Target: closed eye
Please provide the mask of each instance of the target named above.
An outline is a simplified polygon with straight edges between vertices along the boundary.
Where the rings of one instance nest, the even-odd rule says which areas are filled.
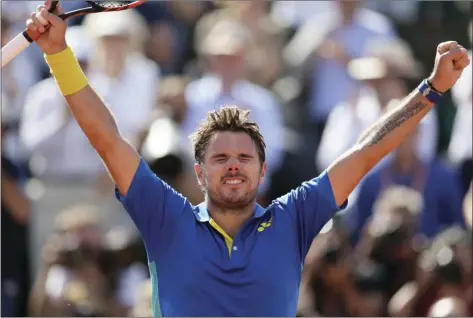
[[[227,159],[227,156],[225,155],[216,155],[211,158],[216,162],[220,163],[224,163]]]
[[[245,162],[249,162],[248,161],[254,158],[253,156],[244,154],[241,154],[239,157],[241,161]]]

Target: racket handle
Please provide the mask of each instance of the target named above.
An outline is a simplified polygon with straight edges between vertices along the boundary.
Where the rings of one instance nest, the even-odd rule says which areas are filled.
[[[26,32],[22,32],[24,33],[20,33],[16,36],[3,47],[1,51],[2,57],[2,68],[18,55],[30,45],[32,41],[28,41],[31,39],[28,35],[29,39],[25,36]]]
[[[41,33],[32,31],[25,30],[19,34],[10,41],[3,47],[1,51],[2,57],[2,69],[6,65],[28,47],[33,42],[40,37]],[[52,1],[51,6],[48,12],[54,12],[57,6],[59,1]]]

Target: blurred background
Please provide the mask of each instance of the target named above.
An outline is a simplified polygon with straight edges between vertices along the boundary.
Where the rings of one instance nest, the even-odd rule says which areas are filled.
[[[432,69],[437,44],[454,39],[472,52],[471,2],[455,1],[196,1],[176,0],[149,2],[134,11],[90,15],[70,21],[67,38],[93,86],[110,107],[124,136],[138,149],[155,173],[196,204],[203,199],[194,175],[191,145],[187,138],[209,110],[229,102],[251,110],[266,139],[269,177],[259,193],[259,202],[265,205],[316,175],[357,141],[359,134],[421,82]],[[1,271],[2,316],[150,316],[150,284],[145,251],[136,229],[113,194],[113,186],[101,162],[72,117],[50,74],[40,51],[33,45],[2,70]],[[444,317],[473,315],[471,218],[472,196],[472,79],[471,65],[445,99],[424,118],[417,131],[372,171],[352,194],[348,208],[328,222],[313,244],[305,263],[298,316],[423,316]],[[24,28],[26,19],[41,1],[1,1],[2,46]],[[80,1],[63,2],[66,11],[85,5]]]

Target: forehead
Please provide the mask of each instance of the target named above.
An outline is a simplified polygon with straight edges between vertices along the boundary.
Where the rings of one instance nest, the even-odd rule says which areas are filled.
[[[212,137],[209,142],[207,149],[207,157],[218,153],[229,154],[240,154],[244,153],[247,154],[256,155],[257,153],[256,146],[251,138],[247,133],[243,132],[216,132]]]

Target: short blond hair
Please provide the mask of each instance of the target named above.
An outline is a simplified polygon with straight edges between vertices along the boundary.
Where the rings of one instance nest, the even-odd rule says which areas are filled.
[[[248,134],[255,143],[261,164],[265,162],[265,143],[264,138],[261,133],[258,126],[255,122],[250,120],[250,111],[242,109],[236,106],[226,106],[208,113],[207,117],[201,124],[197,131],[190,136],[194,149],[194,154],[196,162],[200,164],[203,163],[206,150],[212,136],[218,132],[222,131],[241,132]]]

